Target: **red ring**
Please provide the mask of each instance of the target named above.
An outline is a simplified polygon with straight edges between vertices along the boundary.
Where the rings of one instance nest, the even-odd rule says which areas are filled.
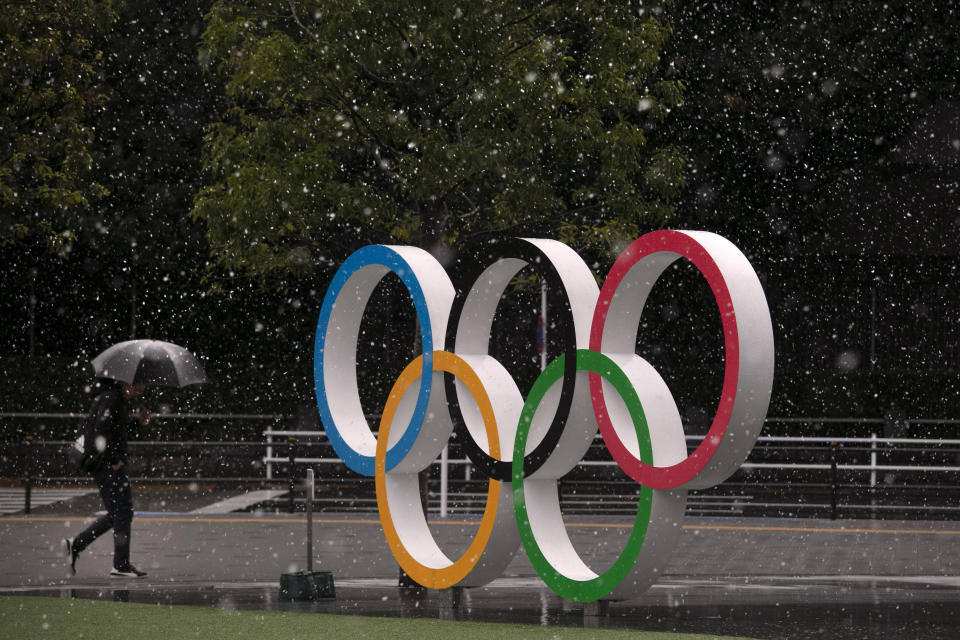
[[[620,284],[629,272],[641,259],[659,252],[672,252],[688,259],[705,277],[716,299],[720,313],[725,343],[725,369],[720,401],[714,419],[706,436],[696,450],[679,463],[664,467],[645,464],[630,453],[617,435],[608,414],[602,388],[602,377],[593,373],[589,373],[591,398],[601,434],[614,459],[628,475],[640,484],[655,489],[672,489],[689,482],[703,470],[716,452],[728,428],[736,395],[739,369],[739,349],[737,321],[731,296],[719,267],[706,249],[693,238],[683,232],[666,230],[648,233],[633,242],[620,254],[601,288],[591,328],[590,349],[602,353],[603,332],[610,304]]]

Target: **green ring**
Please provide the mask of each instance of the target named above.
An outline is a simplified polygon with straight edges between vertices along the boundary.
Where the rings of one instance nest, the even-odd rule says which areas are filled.
[[[642,548],[649,522],[653,493],[652,489],[642,486],[638,499],[637,512],[633,529],[627,543],[615,562],[607,571],[593,579],[585,581],[571,579],[557,571],[545,557],[536,541],[529,521],[524,494],[524,454],[529,431],[534,414],[546,392],[563,374],[564,358],[561,354],[540,374],[527,397],[520,416],[513,452],[512,467],[512,488],[515,512],[522,543],[533,566],[546,585],[559,595],[570,600],[581,602],[593,602],[611,593],[625,578],[634,564]],[[598,374],[611,383],[623,399],[633,419],[638,439],[641,459],[649,464],[653,462],[651,442],[647,422],[640,400],[625,373],[607,356],[591,350],[577,350],[577,370]]]

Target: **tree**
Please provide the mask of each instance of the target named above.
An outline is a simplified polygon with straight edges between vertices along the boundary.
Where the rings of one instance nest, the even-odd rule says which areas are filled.
[[[199,188],[203,127],[215,119],[221,87],[210,81],[197,60],[197,49],[204,13],[209,3],[204,0],[158,0],[148,3],[129,2],[123,6],[112,29],[99,41],[103,52],[102,87],[108,108],[99,111],[95,120],[94,161],[102,182],[112,194],[98,205],[90,239],[99,254],[112,254],[166,272],[172,269],[171,253],[178,255],[178,271],[188,257],[192,267],[205,258],[199,230],[187,218],[194,192]]]
[[[198,308],[184,299],[202,287],[199,279],[208,254],[202,230],[188,219],[192,197],[199,185],[203,126],[213,120],[220,89],[204,72],[196,57],[207,1],[161,0],[149,3],[43,2],[38,13],[32,3],[14,6],[14,14],[3,14],[5,46],[12,61],[0,70],[10,78],[2,87],[13,97],[5,104],[3,133],[9,132],[10,169],[0,174],[8,200],[0,207],[5,225],[0,238],[7,246],[1,261],[8,274],[5,304],[14,329],[0,344],[31,353],[78,353],[141,333],[182,331],[181,315]]]
[[[93,159],[101,181],[112,194],[93,207],[85,232],[78,240],[85,250],[77,252],[85,270],[113,283],[114,299],[120,298],[126,305],[122,318],[136,313],[136,330],[151,335],[173,331],[176,336],[200,308],[193,295],[204,286],[199,282],[208,254],[201,228],[188,220],[193,194],[200,187],[203,126],[216,119],[222,89],[204,72],[196,57],[207,2],[203,0],[157,0],[148,3],[128,2],[121,9],[113,28],[98,41],[105,54],[101,79],[108,106],[96,115]]]
[[[909,406],[912,415],[943,415],[956,406],[955,369],[936,377],[936,367],[957,367],[956,287],[958,270],[956,193],[960,192],[960,77],[957,3],[921,3],[908,0],[771,3],[678,1],[674,7],[676,31],[665,54],[688,83],[687,103],[667,124],[690,158],[690,190],[677,200],[677,217],[683,224],[723,232],[748,252],[766,283],[778,339],[778,371],[772,413],[803,415],[843,412],[882,415],[890,401]]]
[[[222,1],[211,7],[204,36],[205,54],[224,77],[231,106],[226,117],[207,130],[205,165],[211,182],[196,195],[192,215],[206,225],[207,237],[221,268],[262,275],[310,272],[318,263],[335,262],[363,242],[389,241],[430,247],[498,234],[547,234],[586,247],[612,247],[671,217],[673,199],[683,187],[683,156],[675,146],[654,140],[651,132],[681,100],[682,83],[661,73],[660,52],[672,30],[661,14],[627,3],[517,3],[489,0],[456,7],[444,2],[408,3],[368,0],[339,3],[298,0]]]
[[[104,102],[97,83],[97,74],[102,67],[102,54],[92,42],[115,19],[116,3],[111,0],[10,0],[0,14],[0,116],[0,246],[8,246],[19,241],[38,241],[59,252],[69,251],[80,219],[91,204],[108,193],[92,172],[91,143],[93,135],[88,119]]]
[[[877,232],[890,221],[848,219],[869,214],[855,202],[856,196],[877,191],[877,185],[914,170],[920,163],[904,162],[904,140],[924,114],[944,100],[956,100],[960,69],[953,61],[958,54],[957,8],[947,3],[920,3],[902,0],[879,3],[852,2],[770,4],[760,9],[752,1],[707,4],[682,0],[675,5],[676,35],[671,41],[668,55],[689,83],[689,100],[669,125],[691,158],[691,189],[677,205],[683,218],[707,224],[723,224],[757,246],[776,241],[797,252],[809,240],[819,241],[837,227],[860,227],[861,233]],[[941,153],[956,153],[950,138],[929,141],[930,148],[943,145]],[[839,217],[838,203],[852,202]]]

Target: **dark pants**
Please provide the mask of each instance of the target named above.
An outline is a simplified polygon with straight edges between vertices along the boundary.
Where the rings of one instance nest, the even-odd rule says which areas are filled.
[[[112,528],[114,532],[114,554],[113,567],[119,569],[126,569],[130,564],[130,539],[133,514],[132,493],[125,466],[121,466],[117,471],[108,466],[94,474],[107,513],[99,518],[74,539],[74,549],[79,552]]]

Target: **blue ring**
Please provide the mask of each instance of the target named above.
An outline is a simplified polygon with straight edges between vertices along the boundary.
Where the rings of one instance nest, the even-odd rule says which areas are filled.
[[[323,366],[324,360],[324,346],[327,329],[337,298],[350,277],[367,266],[383,266],[394,272],[402,281],[412,298],[420,327],[423,362],[419,392],[414,412],[402,436],[386,453],[386,470],[390,470],[403,460],[412,447],[423,424],[431,391],[433,367],[433,346],[432,329],[425,295],[413,269],[397,251],[384,245],[369,245],[356,251],[348,257],[334,276],[324,298],[318,320],[314,348],[314,370],[315,392],[319,413],[327,435],[336,453],[351,470],[366,476],[374,476],[375,457],[362,454],[353,449],[340,433],[334,420],[324,390]]]

